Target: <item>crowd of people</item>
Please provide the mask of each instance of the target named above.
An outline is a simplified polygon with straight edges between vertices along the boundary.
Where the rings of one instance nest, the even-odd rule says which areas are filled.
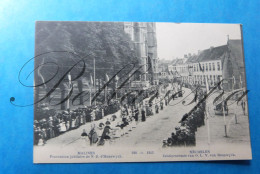
[[[202,100],[204,96],[204,92],[200,91],[198,97],[198,102],[196,106],[188,113],[184,114],[182,118],[179,123],[179,125],[175,127],[175,132],[172,132],[170,137],[167,138],[169,139],[163,140],[163,147],[169,147],[188,146],[195,146],[196,144],[196,134],[197,128],[202,126],[206,124],[204,123],[205,115],[205,110],[206,104],[204,100]]]
[[[96,145],[100,146],[104,145],[106,141],[112,142],[113,140],[118,138],[127,134],[135,128],[139,122],[145,122],[147,118],[157,114],[167,106],[170,100],[175,98],[170,97],[170,95],[166,98],[160,97],[158,94],[152,101],[148,96],[144,96],[142,101],[138,103],[131,102],[128,104],[123,104],[116,100],[111,102],[110,105],[101,105],[91,106],[58,112],[52,112],[47,108],[45,108],[48,112],[42,112],[44,107],[39,108],[40,110],[36,110],[37,114],[37,118],[35,118],[34,125],[34,145],[38,145],[41,146],[45,144],[47,140],[51,139],[71,130],[78,128],[83,125],[90,121],[91,126],[90,131],[83,130],[80,137],[86,141],[89,141],[90,145],[96,144]]]
[[[81,134],[81,138],[85,140],[85,141],[89,141],[90,145],[97,144],[95,145],[102,146],[107,143],[107,142],[111,144],[113,141],[123,136],[128,134],[135,128],[136,128],[139,122],[144,122],[150,117],[158,113],[165,108],[163,107],[168,105],[168,100],[162,98],[156,97],[158,98],[151,103],[147,102],[149,101],[144,101],[144,104],[130,105],[124,104],[121,108],[120,116],[118,118],[116,115],[112,115],[111,118],[107,118],[107,120],[103,122],[102,121],[97,124],[91,124],[91,129],[89,133],[90,134],[87,134],[85,128]]]
[[[114,113],[118,111],[120,107],[120,105],[118,101],[113,101],[108,105],[88,106],[90,107],[79,108],[72,110],[68,110],[60,112],[56,112],[47,108],[48,107],[37,108],[36,111],[36,116],[37,116],[34,121],[34,145],[44,145],[48,139],[50,139],[56,137],[65,132],[75,129],[84,124],[95,120],[99,120],[103,118],[103,117]]]

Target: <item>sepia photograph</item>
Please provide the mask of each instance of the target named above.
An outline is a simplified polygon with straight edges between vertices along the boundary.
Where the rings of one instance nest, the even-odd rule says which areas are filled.
[[[36,21],[35,32],[35,56],[32,60],[34,64],[34,96],[33,149],[34,163],[82,163],[105,162],[192,161],[205,160],[229,160],[252,159],[249,126],[248,102],[243,48],[242,25],[238,24],[169,23],[153,22],[96,22]]]

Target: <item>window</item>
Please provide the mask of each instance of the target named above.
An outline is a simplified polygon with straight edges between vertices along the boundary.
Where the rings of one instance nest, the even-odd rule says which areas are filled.
[[[220,71],[220,62],[217,62],[217,70]]]
[[[208,71],[208,64],[206,62],[206,71]]]
[[[212,68],[214,72],[215,70],[215,65],[216,64],[212,63]]]
[[[204,67],[204,63],[202,66],[203,72],[205,70]]]
[[[194,64],[193,67],[194,73],[196,70],[196,66]]]
[[[209,71],[211,71],[211,63],[209,63]]]

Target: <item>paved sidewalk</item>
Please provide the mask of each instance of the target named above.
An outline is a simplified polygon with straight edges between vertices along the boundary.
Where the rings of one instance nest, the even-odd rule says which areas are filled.
[[[241,106],[237,106],[235,102],[233,105],[229,106],[229,113],[226,117],[227,133],[227,137],[225,137],[224,121],[224,117],[221,115],[215,115],[214,113],[213,106],[209,106],[210,108],[209,126],[210,128],[210,145],[236,144],[240,144],[250,145],[249,124],[248,112],[246,110],[246,115],[244,115]],[[206,125],[199,128],[196,134],[196,137],[197,145],[207,145],[208,138],[207,127],[207,121],[205,121]],[[212,98],[208,99],[211,101]]]

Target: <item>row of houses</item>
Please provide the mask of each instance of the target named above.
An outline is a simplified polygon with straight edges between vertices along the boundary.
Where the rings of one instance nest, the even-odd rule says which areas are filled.
[[[205,86],[207,77],[210,87],[216,85],[220,80],[225,79],[223,82],[223,89],[229,90],[241,88],[245,87],[245,83],[244,60],[243,55],[242,40],[232,40],[228,39],[227,44],[221,46],[215,47],[211,47],[207,49],[200,51],[196,54],[190,55],[192,54],[187,55],[183,58],[179,59],[174,59],[168,66],[165,71],[161,71],[159,74],[159,78],[162,79],[166,78],[171,79],[178,79],[182,82],[188,84]]]

